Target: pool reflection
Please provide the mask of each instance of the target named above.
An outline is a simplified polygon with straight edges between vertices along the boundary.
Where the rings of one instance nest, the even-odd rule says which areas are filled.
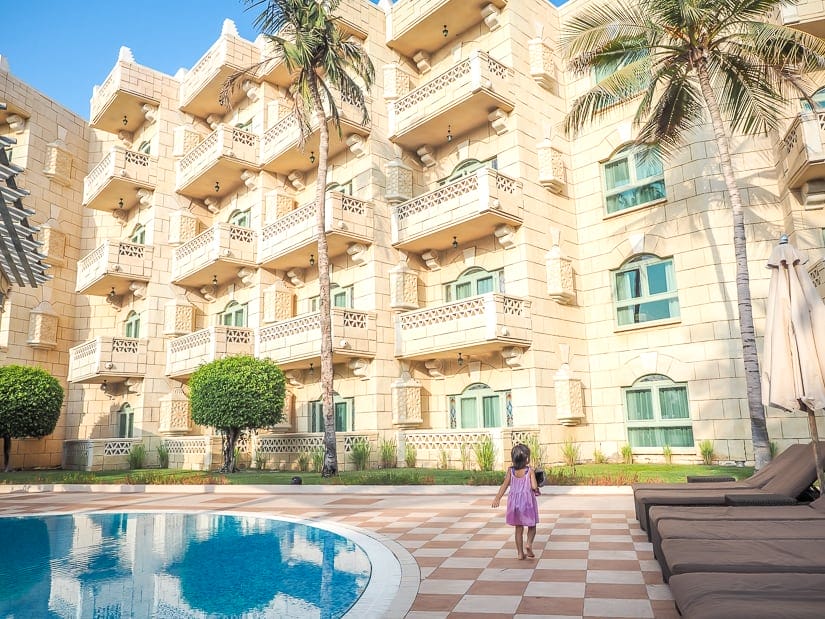
[[[0,564],[0,583],[11,583],[15,594],[0,590],[0,615],[47,617],[181,617],[202,618],[228,615],[246,618],[296,616],[330,618],[342,616],[360,596],[369,581],[370,565],[365,553],[356,544],[337,534],[300,524],[263,518],[206,514],[159,513],[103,513],[21,518],[0,518],[0,540],[13,540],[21,548]]]

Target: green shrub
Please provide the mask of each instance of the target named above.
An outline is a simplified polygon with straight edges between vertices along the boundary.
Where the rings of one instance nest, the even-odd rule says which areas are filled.
[[[594,450],[593,459],[595,464],[605,464],[607,461],[607,457],[601,449],[597,448]]]
[[[61,483],[70,484],[76,484],[97,483],[95,472],[74,471],[66,474]]]
[[[379,445],[379,449],[380,467],[385,469],[388,468],[395,468],[397,465],[397,444],[394,439],[388,440],[381,439]]]
[[[538,435],[530,434],[525,440],[525,445],[530,449],[531,455],[530,460],[534,469],[544,469],[544,450],[540,443]]]
[[[320,473],[323,469],[325,454],[325,450],[323,446],[319,446],[314,449],[311,454],[312,464],[313,462],[313,469],[316,473]]]
[[[262,471],[267,469],[267,466],[269,457],[267,453],[260,451],[256,451],[254,459],[256,468]]]
[[[430,475],[424,475],[418,470],[412,469],[381,469],[376,471],[363,471],[356,474],[349,474],[332,478],[325,482],[334,485],[389,485],[393,486],[410,485],[430,485],[434,484],[434,478]]]
[[[144,464],[146,459],[146,447],[141,443],[135,443],[132,447],[128,455],[128,460],[129,468],[133,470],[144,468]]]
[[[713,459],[714,455],[714,448],[713,441],[709,439],[705,439],[699,443],[699,449],[703,464],[708,465],[712,464]]]
[[[404,457],[406,466],[409,468],[415,468],[417,461],[417,451],[414,445],[410,444],[406,444]]]
[[[308,472],[309,468],[312,458],[310,454],[306,452],[303,452],[297,455],[296,462],[299,472]]]
[[[664,460],[666,464],[672,464],[672,460],[673,452],[671,447],[667,443],[663,447],[663,454]]]
[[[572,441],[571,438],[566,439],[562,445],[562,454],[564,461],[567,466],[574,467],[580,460],[580,446]]]
[[[355,467],[356,470],[363,471],[367,469],[369,464],[372,448],[370,442],[366,439],[361,439],[353,442],[349,456],[350,460]]]
[[[620,453],[621,451],[622,462],[625,464],[633,464],[633,450],[631,444],[624,444],[621,448]]]
[[[448,469],[448,454],[445,448],[441,448],[439,452],[439,457],[438,468],[444,470]]]
[[[470,466],[471,447],[469,443],[462,442],[460,446],[460,457],[462,470],[468,470]]]
[[[495,464],[495,448],[492,439],[489,435],[486,435],[473,445],[473,450],[477,465],[480,471],[492,471]]]
[[[467,482],[468,485],[477,486],[495,486],[499,485],[503,482],[505,473],[502,471],[473,471],[470,476]]]
[[[169,469],[169,451],[167,445],[164,443],[160,443],[156,448],[158,456],[159,464],[160,468],[165,469]]]
[[[769,444],[769,450],[771,459],[773,459],[779,452],[779,444],[775,441],[771,441]]]

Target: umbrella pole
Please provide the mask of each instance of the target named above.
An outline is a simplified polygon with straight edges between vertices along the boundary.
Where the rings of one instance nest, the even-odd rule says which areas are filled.
[[[815,411],[804,405],[801,407],[807,412],[809,428],[813,443],[814,449],[815,465],[819,482],[820,495],[825,496],[825,478],[823,474],[823,469],[820,465],[820,449],[817,425],[815,415]]]

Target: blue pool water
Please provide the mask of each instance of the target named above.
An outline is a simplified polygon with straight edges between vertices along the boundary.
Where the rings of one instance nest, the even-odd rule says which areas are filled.
[[[357,600],[370,581],[371,567],[367,555],[358,545],[336,533],[302,523],[251,516],[168,512],[131,513],[92,513],[30,517],[0,517],[0,617],[120,619],[130,617],[205,619],[231,617],[241,619],[293,617],[330,619],[343,616]]]

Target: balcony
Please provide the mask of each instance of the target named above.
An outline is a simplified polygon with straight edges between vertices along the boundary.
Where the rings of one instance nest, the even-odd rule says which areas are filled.
[[[157,183],[157,159],[142,152],[127,150],[119,146],[114,146],[84,179],[83,203],[86,207],[102,211],[129,210],[138,204],[140,197],[137,191],[142,190],[154,191]]]
[[[258,170],[259,139],[257,135],[228,125],[222,124],[177,162],[176,191],[183,195],[203,201],[208,198],[219,199],[232,193],[243,184],[242,173],[247,170]]]
[[[270,269],[288,270],[293,267],[306,265],[309,254],[317,254],[317,231],[315,202],[292,211],[263,228],[261,232],[258,259],[261,266]],[[329,257],[337,256],[344,253],[355,243],[372,244],[374,235],[373,208],[370,203],[342,193],[335,192],[327,195],[325,213],[325,229],[327,236]]]
[[[433,307],[401,313],[395,317],[395,356],[406,359],[454,358],[459,351],[465,357],[499,351],[509,347],[530,347],[532,340],[532,332],[529,301],[496,293],[489,293]]]
[[[825,112],[799,114],[777,146],[777,159],[779,167],[780,188],[784,190],[800,188],[805,183],[814,179],[825,178]]]
[[[825,1],[821,0],[802,0],[797,4],[783,4],[779,9],[779,17],[782,24],[811,34],[820,38],[825,37]]]
[[[253,230],[223,222],[214,225],[194,238],[175,249],[172,266],[171,281],[180,286],[198,287],[212,285],[216,282],[219,285],[238,277],[238,270],[247,267],[256,268],[255,255],[256,235]]]
[[[122,131],[133,132],[143,123],[147,110],[145,106],[155,109],[159,106],[162,87],[162,75],[153,70],[135,63],[130,53],[124,58],[120,58],[101,86],[95,89],[90,103],[90,127],[116,134]]]
[[[320,313],[315,312],[276,323],[258,330],[255,356],[269,358],[276,362],[282,369],[290,369],[313,360],[319,363],[320,353]],[[346,308],[332,307],[331,312],[333,348],[333,363],[339,363],[351,358],[375,357],[377,333],[374,313]]]
[[[430,54],[449,43],[451,39],[445,38],[442,31],[445,26],[452,37],[487,19],[491,11],[485,7],[491,7],[499,11],[507,5],[507,0],[425,0],[417,2],[406,1],[394,4],[388,22],[386,44],[411,59],[418,50]]]
[[[293,171],[305,172],[315,167],[315,163],[310,158],[310,152],[319,153],[319,132],[317,122],[313,123],[312,130],[303,148],[299,148],[300,140],[300,127],[294,113],[290,113],[266,131],[261,140],[261,167],[270,172],[287,175]],[[338,100],[339,118],[343,137],[339,137],[337,130],[333,127],[328,113],[329,141],[328,157],[330,161],[347,148],[355,149],[360,147],[370,132],[370,123],[362,124],[363,114],[353,103]]]
[[[223,115],[227,111],[219,102],[220,93],[226,81],[231,75],[249,68],[260,60],[260,50],[254,43],[241,38],[237,34],[234,24],[226,20],[220,37],[185,76],[180,86],[180,109],[185,112],[204,119],[211,114]],[[244,95],[243,88],[233,90],[231,103],[235,105]]]
[[[119,296],[129,291],[130,284],[135,281],[148,282],[152,271],[153,246],[108,240],[78,261],[76,292],[83,294],[102,296],[112,294]]]
[[[461,244],[493,234],[502,226],[521,226],[523,214],[522,183],[489,168],[482,168],[471,174],[396,206],[393,210],[392,227],[392,241],[395,248],[414,253],[444,249],[451,245],[454,237],[459,237]]]
[[[490,122],[489,115],[497,109],[508,114],[514,107],[510,86],[512,79],[512,70],[481,51],[473,51],[471,55],[440,75],[389,104],[389,124],[390,140],[407,149],[413,150],[423,145],[444,143],[449,128],[452,136],[459,136]]]
[[[68,379],[69,383],[101,383],[105,380],[112,383],[122,382],[127,378],[144,376],[146,372],[147,358],[147,340],[105,336],[101,336],[69,349]]]
[[[232,355],[253,355],[254,343],[254,333],[253,329],[241,327],[213,326],[174,339],[167,342],[166,375],[178,379],[188,378],[201,365]]]

